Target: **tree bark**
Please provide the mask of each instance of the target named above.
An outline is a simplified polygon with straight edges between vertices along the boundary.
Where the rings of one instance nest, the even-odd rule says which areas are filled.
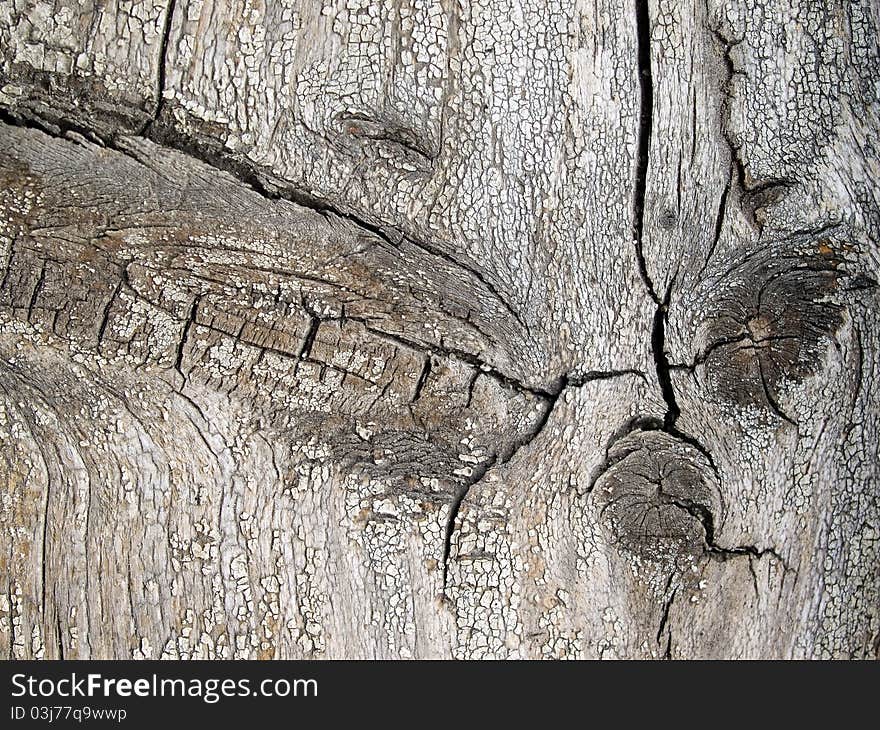
[[[385,0],[146,0],[11,0],[0,7],[0,649],[9,658],[634,658],[871,657],[880,653],[880,530],[878,241],[880,237],[880,6],[873,0],[596,0]]]

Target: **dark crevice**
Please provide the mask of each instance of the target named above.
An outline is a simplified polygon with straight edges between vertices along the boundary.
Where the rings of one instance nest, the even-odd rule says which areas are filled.
[[[449,560],[451,552],[452,539],[461,505],[470,490],[471,484],[466,484],[459,487],[450,504],[444,531],[444,539],[442,559],[442,595],[444,599],[448,599],[447,590]]]
[[[878,282],[869,276],[862,274],[855,274],[851,279],[849,285],[844,288],[844,291],[862,291],[872,289],[878,287]]]
[[[43,519],[41,541],[41,604],[40,608],[44,621],[47,613],[46,597],[47,599],[47,562],[49,535],[49,520],[50,492],[51,480],[47,480],[46,495],[43,506]]]
[[[752,578],[754,591],[756,599],[760,598],[760,594],[757,574],[755,570],[753,560],[753,556],[749,556],[749,560],[748,565],[750,574]]]
[[[675,276],[669,282],[665,294],[661,299],[649,274],[644,253],[644,219],[647,179],[653,123],[653,79],[651,61],[651,20],[648,0],[636,0],[637,48],[640,93],[639,125],[638,132],[638,157],[636,163],[636,179],[634,201],[634,219],[633,223],[639,271],[649,295],[656,306],[652,323],[651,346],[657,379],[666,409],[660,429],[692,446],[705,456],[716,473],[717,469],[708,449],[694,437],[679,430],[676,426],[680,413],[671,376],[672,369],[666,349],[666,328]],[[725,190],[721,203],[722,210],[719,214],[723,221],[723,209],[726,205],[727,195]]]
[[[745,555],[759,559],[769,555],[783,566],[784,570],[796,572],[797,571],[790,567],[782,556],[776,549],[771,547],[761,548],[751,545],[745,545],[727,548],[714,544],[707,543],[707,552],[711,555],[723,560]]]
[[[93,131],[83,126],[69,120],[61,121],[54,123],[32,114],[22,116],[0,107],[0,122],[10,126],[37,130],[52,137],[66,139],[73,142],[83,139],[103,147],[112,147],[106,140]]]
[[[715,223],[712,242],[697,276],[701,277],[713,256],[720,240],[726,215],[727,202],[731,187],[731,176],[734,174],[732,169],[731,174],[728,178],[720,198]]]
[[[65,658],[64,644],[63,637],[63,632],[60,615],[56,612],[56,638],[58,654],[58,659],[63,661]]]
[[[38,279],[31,294],[27,310],[28,313],[27,318],[29,322],[33,314],[39,294],[45,282],[46,266],[46,261],[44,259]]]
[[[644,218],[647,180],[653,124],[653,81],[651,65],[651,49],[650,42],[651,30],[648,0],[636,0],[637,50],[638,75],[640,90],[640,101],[637,137],[637,152],[633,206],[633,227],[637,260],[640,274],[653,301],[659,306],[660,302],[648,271],[643,249]]]
[[[416,342],[403,336],[376,329],[369,324],[369,320],[363,318],[348,316],[348,320],[362,324],[366,331],[407,348],[419,351],[426,351],[441,357],[454,357],[468,364],[491,377],[503,385],[521,393],[528,393],[534,396],[545,399],[553,398],[557,392],[556,388],[549,389],[529,386],[522,382],[507,375],[481,360],[476,356],[459,349],[446,346],[440,347],[425,343]]]
[[[707,460],[714,472],[718,475],[718,470],[710,451],[697,438],[678,429],[676,425],[681,412],[677,400],[671,374],[676,367],[671,364],[666,349],[666,327],[673,280],[669,286],[663,300],[656,310],[653,323],[652,338],[652,348],[657,378],[666,408],[662,423],[655,427],[696,448]],[[645,428],[643,424],[638,430],[655,430],[652,428]]]
[[[418,133],[407,123],[388,116],[388,111],[386,110],[381,121],[373,116],[360,113],[346,113],[337,117],[337,121],[344,129],[346,134],[355,139],[364,139],[384,143],[398,147],[404,152],[414,157],[425,166],[429,168],[439,155],[439,146]]]
[[[732,40],[723,33],[720,27],[708,25],[708,29],[720,50],[720,57],[725,67],[725,77],[720,90],[722,94],[720,128],[721,134],[730,151],[731,165],[739,195],[739,205],[749,223],[761,235],[764,226],[757,213],[766,202],[774,199],[788,189],[795,185],[795,181],[783,178],[758,181],[752,179],[747,170],[742,154],[742,144],[735,137],[730,127],[732,97],[731,88],[734,77],[744,75],[734,64],[731,52],[743,40]],[[730,184],[727,185],[723,199],[725,204]]]
[[[785,413],[774,396],[769,386],[765,375],[763,362],[760,357],[756,358],[761,382],[765,397],[771,409],[777,416],[791,425],[797,427],[798,423]]]
[[[736,335],[717,339],[696,355],[691,363],[675,363],[669,365],[670,370],[685,370],[693,373],[699,365],[703,365],[717,350],[734,345],[739,345],[744,349],[759,349],[766,343],[789,340],[797,340],[801,339],[792,335],[773,335],[757,338],[747,332]]]
[[[391,248],[398,248],[402,242],[406,242],[432,256],[441,259],[457,269],[463,270],[475,279],[498,301],[509,315],[528,333],[528,328],[519,314],[501,294],[495,286],[475,267],[464,264],[455,257],[429,244],[404,235],[400,231],[378,225],[339,208],[322,199],[315,198],[309,194],[289,188],[278,188],[272,192],[260,185],[257,191],[266,198],[285,199],[324,215],[329,214],[352,223],[356,226],[368,231],[381,239]]]
[[[309,327],[304,337],[302,345],[297,355],[298,359],[305,359],[309,357],[314,344],[315,339],[321,320],[315,316],[311,316]]]
[[[430,355],[426,356],[424,364],[417,381],[413,392],[412,402],[416,402],[420,397],[424,386],[431,372],[431,363],[432,359]]]
[[[592,475],[588,487],[584,490],[584,494],[590,494],[601,476],[617,463],[628,456],[632,452],[628,451],[621,452],[614,458],[610,456],[611,448],[620,440],[636,432],[663,431],[694,448],[704,457],[716,476],[720,475],[719,471],[709,450],[697,439],[675,428],[666,427],[662,419],[646,416],[639,416],[630,420],[620,429],[612,435],[605,447],[605,456],[602,462],[597,466]]]
[[[375,223],[333,205],[328,201],[295,188],[283,181],[277,184],[264,179],[254,167],[231,156],[214,145],[196,139],[171,128],[157,119],[147,123],[139,136],[167,149],[171,149],[231,175],[267,200],[285,200],[314,211],[325,217],[333,217],[347,221],[379,238],[388,246],[396,249],[405,242],[473,277],[504,309],[517,323],[526,334],[530,332],[528,325],[497,288],[479,269],[432,245],[404,234],[396,229]],[[13,126],[37,129],[51,136],[70,139],[71,133],[135,159],[140,164],[146,163],[119,143],[115,137],[103,138],[91,130],[73,123],[53,124],[33,115],[18,116],[0,108],[0,121]]]
[[[589,371],[582,374],[567,376],[562,379],[561,389],[582,387],[588,383],[595,381],[630,375],[637,376],[644,380],[648,380],[642,371],[635,369],[619,369],[617,370],[603,370]]]
[[[720,50],[720,56],[725,68],[725,77],[721,91],[722,95],[721,114],[721,132],[730,152],[732,168],[740,191],[748,190],[748,175],[740,153],[740,145],[734,138],[730,130],[731,83],[738,72],[735,67],[731,54],[732,49],[735,44],[721,32],[720,28],[707,25],[708,29]]]
[[[170,33],[177,0],[169,0],[162,28],[157,67],[157,79],[155,91],[156,97],[151,119],[147,121],[139,131],[138,134],[142,135],[146,134],[153,124],[159,118],[164,102],[164,91],[166,83],[166,63]]]
[[[527,328],[520,316],[478,270],[463,264],[447,253],[344,211],[303,191],[265,181],[252,167],[206,144],[166,128],[158,119],[146,126],[142,136],[156,144],[182,153],[229,174],[261,196],[270,200],[287,200],[315,211],[324,217],[335,216],[375,235],[395,249],[404,241],[469,273],[484,286],[523,328]],[[639,152],[633,208],[636,249],[640,271],[650,296],[657,305],[652,336],[657,372],[668,410],[661,428],[688,440],[673,429],[678,412],[669,375],[669,363],[664,348],[666,312],[668,308],[671,285],[663,302],[659,300],[648,272],[642,249],[646,182],[652,125],[653,86],[650,64],[650,26],[646,2],[636,2],[639,36],[639,73],[641,92],[638,143]],[[409,347],[445,356],[455,356],[517,391],[530,393],[544,400],[545,406],[541,419],[527,436],[517,441],[508,451],[475,472],[468,483],[459,488],[451,501],[445,529],[442,571],[445,597],[452,539],[461,506],[472,486],[481,481],[489,470],[506,463],[522,448],[537,438],[544,429],[559,398],[567,388],[578,387],[594,380],[630,375],[646,378],[644,373],[633,369],[589,372],[581,375],[563,376],[549,389],[531,388],[488,365],[474,355],[450,348],[430,346],[372,328],[367,321],[349,317],[353,321],[360,321],[369,332]],[[146,165],[132,150],[127,149],[114,138],[102,138],[92,131],[74,124],[56,125],[30,115],[24,118],[0,110],[0,120],[10,125],[37,129],[52,136],[78,141],[78,137],[112,149]],[[182,377],[183,354],[199,302],[196,298],[187,318],[177,352],[175,367]],[[691,439],[691,443],[708,456],[704,448]]]
[[[671,609],[677,594],[678,589],[676,588],[671,591],[663,606],[658,629],[656,636],[656,641],[659,646],[664,631],[667,627]],[[669,632],[664,653],[664,659],[670,658],[671,650],[671,632]],[[670,575],[670,580],[667,584],[667,592],[671,583],[672,575]]]
[[[663,300],[657,307],[654,316],[651,342],[657,378],[667,410],[664,416],[663,426],[665,430],[671,432],[675,425],[680,413],[671,379],[669,358],[665,345],[665,334],[672,284],[670,283]]]
[[[103,341],[108,323],[112,307],[118,296],[125,281],[125,277],[120,277],[119,281],[110,295],[106,303],[102,313],[102,318],[98,329],[97,340],[99,344]]]
[[[195,321],[199,304],[201,299],[201,295],[196,295],[194,299],[183,327],[183,330],[177,348],[174,368],[181,377],[183,382],[180,388],[181,392],[186,384],[187,377],[183,371],[183,365],[184,351],[189,339],[190,331]]]
[[[640,89],[640,101],[635,193],[634,200],[634,228],[637,258],[640,273],[649,294],[656,306],[652,324],[651,345],[656,373],[662,396],[666,406],[662,429],[667,432],[697,447],[714,464],[706,449],[693,438],[678,431],[675,426],[680,413],[671,379],[671,369],[665,345],[668,314],[675,276],[669,283],[664,298],[660,298],[648,271],[643,246],[645,201],[653,119],[653,80],[651,62],[651,22],[648,0],[636,0],[636,12],[638,47],[638,65]]]
[[[662,430],[662,421],[653,417],[639,416],[627,422],[611,436],[605,447],[605,456],[603,460],[594,471],[589,484],[584,493],[589,494],[593,489],[599,477],[632,452],[621,452],[613,459],[610,454],[613,445],[630,434],[639,431],[651,431]]]

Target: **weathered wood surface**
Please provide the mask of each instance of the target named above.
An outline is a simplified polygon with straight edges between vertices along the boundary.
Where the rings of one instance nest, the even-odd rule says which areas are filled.
[[[876,657],[880,646],[880,500],[878,366],[880,8],[876,2],[689,1],[326,0],[114,2],[9,0],[0,6],[0,650],[9,657]]]

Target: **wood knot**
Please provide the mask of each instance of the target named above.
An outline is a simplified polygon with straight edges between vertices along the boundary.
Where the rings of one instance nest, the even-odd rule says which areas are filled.
[[[712,466],[696,447],[668,433],[661,431],[634,431],[614,443],[609,449],[605,468],[596,481],[592,494],[599,511],[600,519],[617,546],[645,558],[659,560],[686,555],[702,554],[713,537],[715,517],[722,509],[722,501]]]
[[[660,227],[666,230],[673,230],[678,222],[678,215],[676,211],[670,208],[664,208],[659,215],[658,220]]]
[[[848,275],[842,253],[845,247],[826,238],[817,241],[804,237],[763,248],[734,264],[725,263],[725,272],[705,284],[712,292],[698,292],[702,323],[696,337],[703,353],[697,359],[705,364],[709,391],[719,400],[762,409],[790,421],[778,403],[785,388],[821,372],[825,349],[844,322],[844,305],[837,296],[842,278]]]
[[[363,154],[366,144],[368,149],[377,146],[393,157],[400,156],[418,167],[430,166],[439,153],[439,141],[435,139],[431,130],[415,121],[386,111],[382,114],[346,112],[335,116],[333,126],[336,130],[335,143],[343,149],[349,149],[359,155]]]

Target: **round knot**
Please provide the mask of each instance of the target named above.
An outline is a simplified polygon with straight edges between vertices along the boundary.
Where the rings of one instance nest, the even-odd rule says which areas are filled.
[[[722,501],[713,468],[704,455],[695,447],[683,440],[663,431],[635,431],[618,440],[610,447],[605,468],[594,484],[593,497],[599,507],[602,522],[610,531],[614,543],[624,549],[652,559],[662,559],[673,555],[702,553],[712,540],[715,527],[715,515],[721,513]]]

